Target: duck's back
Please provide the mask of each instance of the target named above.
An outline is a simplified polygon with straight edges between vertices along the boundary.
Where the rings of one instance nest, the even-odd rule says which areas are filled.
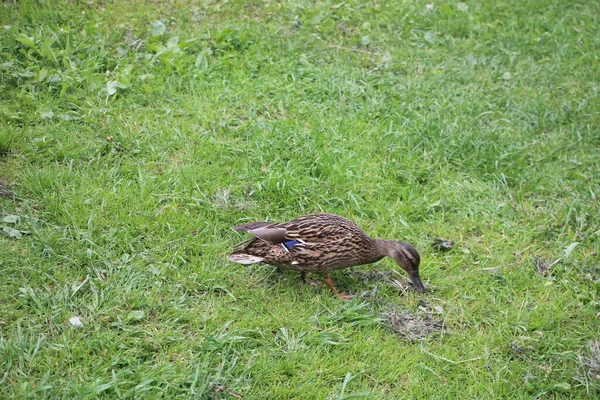
[[[373,262],[379,260],[382,256],[374,252],[373,240],[354,223],[346,218],[332,214],[313,214],[297,218],[288,222],[268,224],[264,223],[251,223],[236,228],[253,233],[257,238],[248,243],[246,247],[230,256],[230,260],[240,262],[238,258],[253,256],[248,260],[257,260],[283,268],[325,274],[330,271]]]
[[[312,215],[303,216],[289,222],[278,224],[274,224],[276,229],[278,227],[285,228],[287,232],[286,238],[302,240],[306,242],[334,242],[340,240],[352,238],[356,241],[366,241],[370,240],[369,236],[364,233],[355,223],[343,217],[333,214],[310,214]]]

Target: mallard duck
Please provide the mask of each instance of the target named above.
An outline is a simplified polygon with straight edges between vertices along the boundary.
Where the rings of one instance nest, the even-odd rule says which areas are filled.
[[[266,263],[283,269],[300,271],[301,280],[305,281],[307,271],[321,275],[329,288],[340,298],[350,298],[348,294],[340,294],[333,284],[329,275],[331,271],[375,262],[386,256],[390,257],[405,270],[417,290],[422,293],[424,288],[419,275],[420,256],[417,250],[410,244],[400,241],[373,239],[361,230],[356,224],[341,216],[330,214],[311,214],[284,223],[254,222],[232,227],[234,230],[247,232],[256,237],[237,244],[244,247],[227,256],[230,261],[243,264]]]

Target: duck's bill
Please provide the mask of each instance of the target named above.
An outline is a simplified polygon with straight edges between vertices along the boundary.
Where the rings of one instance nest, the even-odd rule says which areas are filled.
[[[425,289],[423,284],[418,274],[410,274],[409,277],[412,282],[417,290],[418,291],[421,293],[424,293]]]

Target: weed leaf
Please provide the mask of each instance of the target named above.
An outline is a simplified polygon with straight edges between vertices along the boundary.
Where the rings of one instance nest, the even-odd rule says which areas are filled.
[[[19,217],[15,215],[8,215],[4,217],[3,220],[5,223],[14,224],[18,223]]]
[[[130,321],[138,321],[142,320],[145,316],[145,311],[141,310],[133,310],[128,313],[127,318]]]
[[[150,32],[151,36],[159,36],[164,34],[166,30],[166,26],[160,21],[156,20],[152,22],[150,26]]]
[[[568,258],[573,251],[580,243],[581,242],[574,242],[569,245],[569,246],[565,248],[564,252],[565,254],[565,258]]]

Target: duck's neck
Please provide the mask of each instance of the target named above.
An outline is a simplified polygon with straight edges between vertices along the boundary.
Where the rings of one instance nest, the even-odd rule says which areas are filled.
[[[381,257],[387,256],[392,258],[400,265],[415,263],[419,265],[419,253],[411,244],[400,241],[377,239],[376,238],[374,247],[378,255]]]
[[[400,253],[404,258],[410,259],[415,258],[415,253],[419,254],[418,253],[415,248],[411,245],[407,243],[399,241],[379,239],[374,239],[374,246],[375,252],[378,256],[382,257],[387,256],[396,259]]]
[[[377,239],[371,239],[371,244],[369,248],[368,254],[364,255],[365,259],[365,263],[372,263],[380,260],[384,257],[389,256],[391,257],[392,254],[397,242],[391,240]]]

